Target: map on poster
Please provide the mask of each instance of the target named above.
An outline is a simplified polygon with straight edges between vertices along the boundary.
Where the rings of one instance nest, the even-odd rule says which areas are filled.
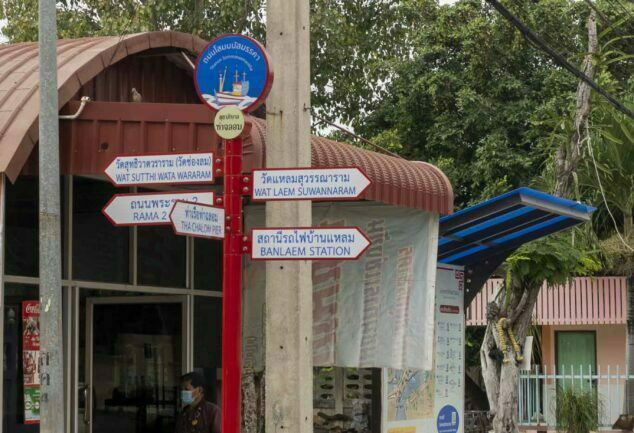
[[[406,421],[410,419],[423,419],[433,417],[434,399],[434,385],[433,376],[430,371],[416,370],[398,370],[388,369],[387,373],[388,411],[387,415],[388,421]]]
[[[462,268],[442,265],[437,270],[435,293],[435,340],[434,367],[432,371],[383,369],[383,433],[461,433],[465,430],[463,426],[464,394],[464,274]]]

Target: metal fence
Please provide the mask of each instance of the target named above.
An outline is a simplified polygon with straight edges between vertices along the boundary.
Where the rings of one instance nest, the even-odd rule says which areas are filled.
[[[576,366],[562,367],[557,371],[554,366],[536,366],[531,370],[521,370],[518,386],[519,404],[518,418],[520,425],[539,425],[556,426],[555,418],[557,389],[563,385],[573,386],[577,389],[588,391],[592,389],[597,393],[598,399],[599,427],[611,427],[623,411],[627,381],[634,379],[634,375],[628,375],[622,366],[599,366],[594,369],[590,365],[586,366]]]
[[[464,433],[488,433],[492,428],[490,420],[488,411],[465,411]]]

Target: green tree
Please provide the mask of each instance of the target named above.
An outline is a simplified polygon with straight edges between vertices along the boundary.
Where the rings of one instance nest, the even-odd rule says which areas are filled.
[[[634,196],[634,120],[619,112],[613,107],[597,98],[596,107],[593,111],[592,125],[589,145],[586,151],[585,163],[580,173],[581,179],[585,186],[597,192],[598,198],[604,199],[598,191],[603,190],[607,203],[611,210],[621,217],[619,228],[623,230],[623,234],[627,239],[634,234],[633,226]],[[625,104],[634,108],[634,98],[630,98],[631,102]],[[606,222],[610,226],[614,223],[610,220]]]
[[[417,15],[418,1],[412,4],[410,0],[311,0],[311,70],[313,89],[311,106],[328,117],[349,122],[370,111],[386,90],[383,84],[391,79],[393,66],[407,57],[410,50],[409,36]],[[210,39],[222,33],[236,32],[250,35],[261,41],[265,41],[265,2],[261,0],[66,0],[58,2],[58,18],[59,37],[70,38],[97,35],[121,35],[145,31],[172,30],[193,33],[204,39]],[[33,41],[37,39],[37,0],[0,0],[0,19],[7,20],[2,32],[12,42]],[[424,0],[430,5],[436,4],[431,0]]]
[[[463,207],[520,185],[525,185],[540,172],[547,155],[542,151],[552,131],[552,118],[567,114],[573,100],[577,80],[558,68],[531,46],[501,17],[480,1],[463,0],[451,7],[422,3],[413,42],[411,59],[398,65],[385,97],[374,111],[356,122],[357,130],[370,137],[385,135],[387,129],[397,136],[406,157],[436,163],[451,179],[457,196],[456,207]],[[531,4],[528,16],[523,9],[514,11],[538,32],[558,35],[558,39],[575,43],[584,30],[577,23],[585,9],[579,3],[562,0],[546,0]]]

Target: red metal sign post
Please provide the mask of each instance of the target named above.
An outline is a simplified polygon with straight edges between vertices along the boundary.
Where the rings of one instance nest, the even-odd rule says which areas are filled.
[[[223,249],[223,293],[221,417],[222,433],[239,433],[241,428],[241,359],[242,255],[248,251],[247,240],[242,232],[242,195],[250,193],[250,177],[242,174],[243,137],[248,133],[250,124],[244,122],[243,114],[251,112],[264,102],[273,83],[273,74],[266,51],[260,43],[243,35],[230,34],[221,36],[211,41],[200,53],[194,73],[194,82],[197,93],[202,102],[215,112],[214,128],[219,136],[224,139],[224,194],[223,203],[215,202],[224,205],[226,222]]]
[[[226,219],[226,231],[223,246],[223,297],[222,334],[222,364],[221,413],[222,433],[240,432],[241,418],[241,327],[242,289],[242,247],[244,243],[242,229],[242,200],[243,188],[247,187],[247,183],[243,181],[242,170],[242,135],[234,139],[224,141],[224,204]]]
[[[255,200],[307,200],[358,199],[372,182],[357,167],[269,169],[258,170],[255,182],[252,174],[243,174],[243,139],[253,126],[243,117],[263,102],[272,85],[273,75],[265,50],[258,42],[241,35],[224,35],[211,42],[201,53],[197,61],[194,80],[199,99],[215,112],[214,129],[223,140],[224,159],[215,159],[212,153],[149,155],[140,157],[120,155],[105,171],[117,186],[140,184],[213,182],[215,176],[224,176],[224,196],[216,196],[210,191],[116,195],[102,211],[116,225],[173,224],[176,234],[223,239],[223,272],[221,425],[222,433],[239,433],[241,429],[241,400],[242,268],[242,256],[254,248],[248,236],[243,233],[243,196],[251,196]],[[253,260],[355,260],[370,246],[370,240],[356,227],[322,228],[298,227],[294,228],[258,229],[262,234],[257,243],[258,251],[251,256]],[[162,211],[142,212],[147,202],[163,204]],[[224,236],[217,236],[223,231],[220,211],[210,212],[211,206],[224,207]],[[190,203],[176,205],[181,211],[175,213],[174,204],[177,200]],[[199,209],[182,210],[183,206],[199,205]],[[226,82],[228,70],[234,78]]]

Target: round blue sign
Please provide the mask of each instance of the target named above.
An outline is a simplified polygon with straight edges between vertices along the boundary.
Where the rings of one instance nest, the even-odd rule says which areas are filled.
[[[457,409],[450,405],[446,405],[439,411],[437,419],[437,433],[457,433],[458,431],[460,419]]]
[[[253,111],[264,101],[272,85],[273,76],[268,57],[265,50],[261,44],[251,38],[241,35],[232,34],[221,36],[210,42],[198,57],[194,77],[194,81],[199,98],[215,112],[225,106],[235,106],[245,112]]]

